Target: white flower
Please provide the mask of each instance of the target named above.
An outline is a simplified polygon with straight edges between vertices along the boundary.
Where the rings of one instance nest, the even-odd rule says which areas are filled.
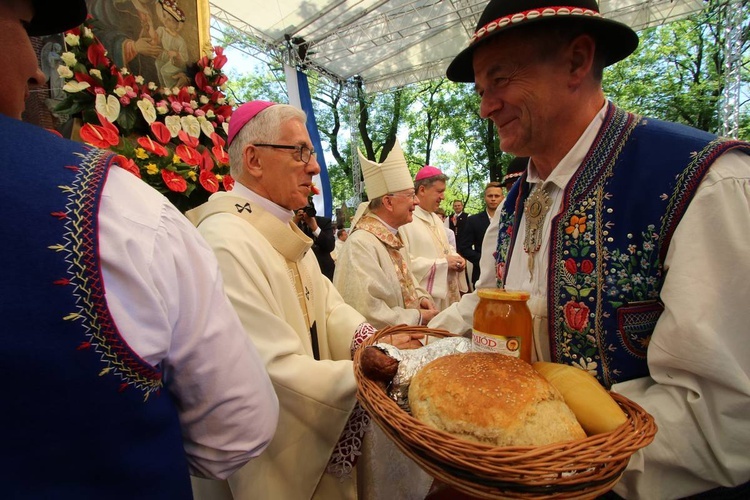
[[[222,123],[222,127],[226,135],[227,134],[228,136],[229,130],[229,123],[226,121]]]
[[[165,87],[162,91],[162,93],[166,96],[168,96],[172,94],[171,90],[169,88]]]
[[[65,52],[60,55],[62,61],[69,67],[74,67],[77,62],[77,60],[75,54],[71,52]]]
[[[119,115],[121,107],[120,102],[115,96],[111,95],[106,96],[103,94],[97,94],[95,100],[95,110],[105,117],[111,122],[115,122]]]
[[[234,108],[236,104],[236,102],[233,98],[229,98],[227,102],[232,108]]]
[[[148,84],[148,88],[153,91],[157,89],[157,85],[153,82],[149,82]]]
[[[58,75],[62,78],[65,79],[69,79],[73,78],[74,75],[72,71],[67,66],[63,65],[59,65],[57,68]]]
[[[149,125],[153,123],[156,119],[156,110],[153,104],[150,100],[146,99],[140,99],[137,103],[138,108],[140,109],[141,113],[146,121]]]
[[[69,33],[65,35],[64,39],[65,43],[69,46],[73,46],[74,47],[79,45],[80,41],[80,40],[79,36],[71,33]]]
[[[197,118],[191,115],[180,117],[182,129],[189,135],[193,137],[198,138],[201,132],[201,128]]]
[[[130,74],[127,68],[123,67],[120,69],[120,73],[124,76],[126,76]]]
[[[195,100],[191,100],[189,104],[191,108],[195,109],[198,108],[198,104]]]
[[[157,112],[161,115],[163,115],[167,113],[168,112],[168,108],[167,107],[163,105],[160,105],[156,107]]]
[[[205,67],[203,71],[206,76],[212,76],[213,74],[213,70],[211,67],[207,66],[208,67]]]
[[[172,138],[177,137],[179,132],[182,128],[180,117],[175,115],[172,115],[165,117],[165,124],[170,132]]]
[[[125,87],[121,86],[117,86],[113,91],[118,97],[122,97],[127,94],[127,90]]]
[[[216,100],[218,101],[216,101],[219,106],[223,106],[226,102],[226,98],[225,97],[221,97]]]
[[[135,80],[138,85],[143,85],[144,81],[145,82],[144,78],[140,75],[139,75],[135,77]]]
[[[199,99],[200,103],[203,104],[207,104],[209,101],[208,97],[204,95],[201,95]]]
[[[63,86],[63,90],[69,93],[76,93],[86,89],[90,87],[90,84],[87,82],[79,82],[74,80],[70,80]]]
[[[100,80],[102,79],[102,76],[100,70],[94,68],[89,70],[89,75],[96,78]]]
[[[208,137],[210,138],[211,134],[215,131],[213,126],[211,122],[205,119],[205,117],[200,117],[204,119],[200,121],[200,123],[201,131]]]
[[[195,90],[196,91],[194,86],[188,86],[187,89],[188,93],[191,94],[195,94]]]
[[[210,110],[207,110],[206,115],[207,118],[211,118],[215,117],[215,114],[212,109],[208,109]]]
[[[91,39],[93,38],[93,34],[92,30],[86,27],[83,27],[82,32],[83,37],[87,39]]]
[[[180,88],[176,86],[175,86],[171,88],[171,93],[175,95],[179,94],[180,90]]]

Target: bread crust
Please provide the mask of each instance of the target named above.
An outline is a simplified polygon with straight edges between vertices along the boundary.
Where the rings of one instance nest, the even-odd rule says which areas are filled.
[[[527,363],[517,358],[494,353],[472,352],[441,357],[428,364],[414,376],[409,391],[409,400],[413,416],[426,424],[468,440],[495,446],[537,446],[585,438],[585,433],[558,391]]]

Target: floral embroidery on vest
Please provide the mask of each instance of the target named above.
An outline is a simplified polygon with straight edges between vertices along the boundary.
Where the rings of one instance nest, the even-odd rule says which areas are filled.
[[[658,298],[664,280],[663,263],[671,236],[708,168],[718,156],[733,148],[748,150],[748,144],[715,139],[708,134],[681,126],[646,119],[625,112],[610,105],[604,123],[589,152],[566,188],[560,213],[552,219],[551,246],[548,282],[548,326],[552,360],[577,366],[594,374],[607,388],[615,383],[647,375],[646,352],[650,338],[663,307]],[[513,227],[518,224],[528,190],[524,175],[507,196],[499,224],[497,261],[498,287],[503,285],[514,244]],[[648,185],[638,181],[638,174],[648,171]]]

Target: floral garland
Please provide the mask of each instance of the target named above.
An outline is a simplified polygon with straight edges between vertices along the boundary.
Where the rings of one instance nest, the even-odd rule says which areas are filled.
[[[83,123],[80,132],[81,140],[96,147],[108,149],[118,154],[119,164],[164,194],[182,211],[202,203],[210,194],[222,189],[230,191],[234,181],[229,173],[229,156],[224,148],[233,104],[223,92],[227,78],[221,70],[227,60],[221,47],[214,47],[211,55],[202,57],[194,66],[193,86],[160,88],[154,82],[145,82],[143,76],[130,74],[126,68],[119,68],[108,58],[106,49],[92,33],[90,17],[81,26],[65,32],[64,37],[67,51],[60,56],[63,62],[56,70],[64,82],[65,99],[56,108],[57,113],[80,117]]]

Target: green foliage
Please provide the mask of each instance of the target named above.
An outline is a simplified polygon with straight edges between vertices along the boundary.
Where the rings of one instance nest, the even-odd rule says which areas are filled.
[[[501,152],[494,124],[479,117],[479,99],[471,85],[457,84],[443,79],[424,82],[372,95],[356,78],[346,82],[335,82],[310,70],[308,74],[319,129],[327,150],[326,158],[335,206],[339,207],[357,194],[352,181],[357,147],[371,160],[383,161],[397,137],[401,139],[412,174],[425,164],[437,166],[449,176],[444,207],[450,211],[453,199],[463,200],[469,213],[483,209],[482,191],[487,182],[501,180],[513,156]],[[728,1],[710,0],[704,10],[690,18],[640,32],[640,48],[625,60],[605,70],[603,86],[607,97],[622,108],[656,118],[679,122],[716,133],[721,133],[720,108],[725,83],[725,38]],[[264,98],[286,102],[283,71],[277,63],[272,69],[240,75],[230,71],[230,87],[238,101],[254,98]],[[750,83],[750,11],[747,7],[748,0],[741,0],[743,96],[747,94]],[[739,138],[750,139],[750,111],[746,100],[741,103]],[[352,133],[358,138],[352,146]]]

